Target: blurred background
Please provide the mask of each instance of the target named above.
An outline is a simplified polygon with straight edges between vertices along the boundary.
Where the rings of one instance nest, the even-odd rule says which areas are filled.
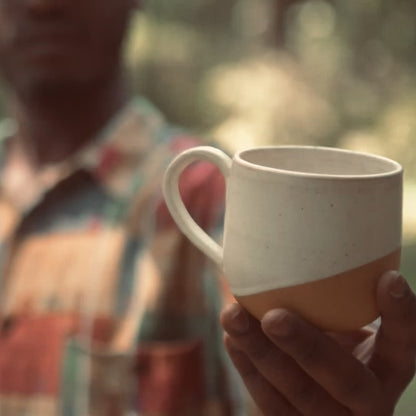
[[[135,91],[146,96],[165,112],[171,121],[189,128],[211,141],[216,142],[230,152],[254,145],[279,144],[302,144],[327,145],[372,152],[394,158],[405,167],[403,272],[416,290],[416,1],[409,0],[147,0],[144,12],[138,12],[132,23],[130,37],[125,49],[128,68]],[[397,415],[408,416],[416,414],[416,382],[401,401]],[[0,87],[0,118],[6,115]]]

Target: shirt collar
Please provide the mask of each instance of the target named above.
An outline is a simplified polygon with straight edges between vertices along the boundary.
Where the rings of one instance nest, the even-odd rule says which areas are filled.
[[[151,149],[159,142],[163,142],[170,130],[162,114],[148,101],[141,97],[135,97],[128,102],[107,124],[95,138],[87,145],[70,158],[62,162],[45,167],[39,174],[39,179],[46,178],[42,184],[39,198],[63,179],[80,170],[86,170],[93,174],[108,192],[116,197],[127,197],[131,187],[132,175]],[[5,151],[5,145],[7,141],[15,132],[15,126],[12,120],[7,120],[0,123],[0,170]]]

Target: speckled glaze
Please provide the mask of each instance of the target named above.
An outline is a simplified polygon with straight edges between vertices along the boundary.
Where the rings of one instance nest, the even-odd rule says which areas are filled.
[[[394,161],[378,156],[332,148],[300,146],[282,146],[250,149],[236,154],[232,160],[218,149],[207,147],[194,148],[178,156],[167,169],[164,185],[164,193],[169,208],[178,225],[187,236],[216,263],[224,273],[233,294],[244,304],[244,299],[253,300],[252,295],[260,294],[258,300],[271,298],[267,293],[279,289],[299,286],[341,275],[345,277],[346,273],[376,262],[380,259],[392,258],[391,262],[381,261],[383,268],[398,268],[401,243],[402,215],[402,167]],[[177,186],[178,175],[188,164],[200,159],[209,160],[220,168],[226,178],[227,188],[223,247],[219,246],[193,222],[182,203]],[[330,325],[331,329],[354,327],[371,318],[355,319],[356,324],[344,325],[349,313],[345,310],[341,312],[343,323],[337,323],[336,317]],[[361,302],[364,306],[367,297],[374,305],[374,284],[359,286],[354,282],[355,290],[368,291]],[[320,307],[308,301],[315,323],[324,327],[329,325],[320,321],[315,309]],[[319,302],[331,295],[329,287],[338,287],[333,284],[326,285]],[[312,316],[300,304],[294,307],[308,317]],[[282,304],[287,307],[296,302],[296,292],[291,302]],[[328,315],[328,308],[323,308],[322,313]],[[268,302],[274,307],[282,305]],[[344,309],[350,304],[344,301]],[[298,298],[309,298],[304,294]],[[377,273],[384,271],[378,267]]]

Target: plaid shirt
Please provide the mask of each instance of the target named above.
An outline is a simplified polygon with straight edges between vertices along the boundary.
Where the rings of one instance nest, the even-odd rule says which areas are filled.
[[[190,416],[235,414],[236,379],[232,383],[221,344],[221,333],[218,323],[218,312],[222,304],[221,283],[205,262],[204,256],[193,247],[176,228],[163,202],[160,185],[165,167],[174,155],[198,142],[168,124],[157,110],[144,99],[138,98],[131,101],[88,146],[66,161],[31,173],[25,165],[6,157],[12,129],[10,124],[0,143],[0,416],[107,415],[133,414]],[[198,164],[184,172],[181,184],[183,198],[192,215],[206,230],[215,231],[222,212],[224,187],[222,176],[209,164]]]

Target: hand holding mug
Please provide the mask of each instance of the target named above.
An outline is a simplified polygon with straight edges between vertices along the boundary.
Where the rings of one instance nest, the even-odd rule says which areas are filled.
[[[377,303],[381,312],[381,327],[372,326],[355,331],[338,333],[324,333],[292,313],[282,309],[269,311],[260,322],[252,317],[237,304],[228,305],[221,315],[221,322],[226,332],[224,341],[229,354],[252,396],[264,415],[307,416],[393,416],[398,399],[415,374],[416,352],[416,297],[404,279],[396,272],[386,272],[379,281],[377,288]]]

